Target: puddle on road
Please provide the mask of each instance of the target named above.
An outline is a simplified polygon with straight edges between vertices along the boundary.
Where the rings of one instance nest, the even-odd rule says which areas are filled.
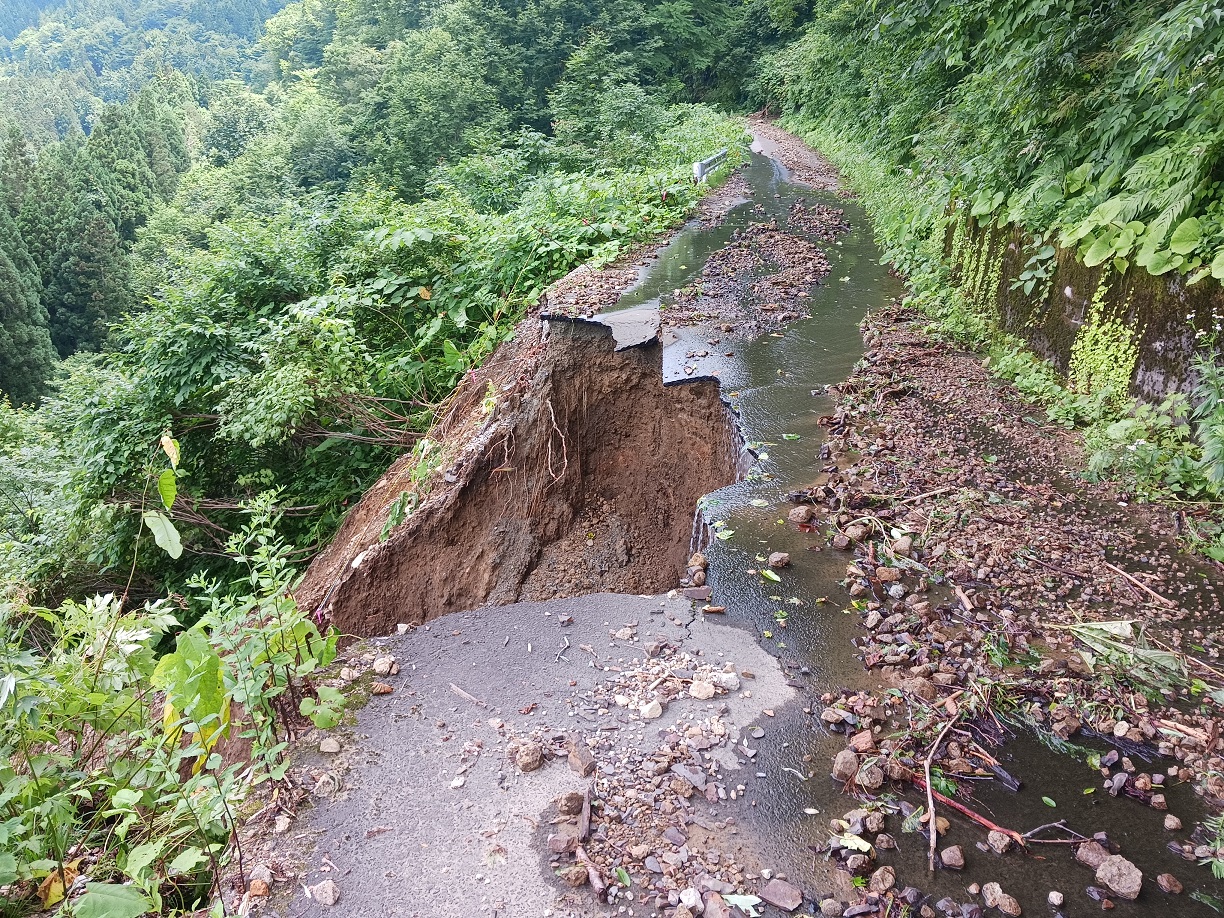
[[[775,217],[784,226],[791,205],[799,198],[843,209],[852,229],[826,250],[833,268],[825,282],[811,290],[810,316],[750,341],[727,336],[711,349],[701,329],[664,327],[664,378],[682,381],[688,353],[704,349],[735,354],[730,358],[714,355],[696,362],[696,375],[718,375],[726,398],[739,415],[743,436],[760,454],[751,475],[708,496],[702,504],[707,521],[722,520],[735,535],[708,548],[710,583],[729,620],[752,634],[780,660],[805,697],[761,722],[760,754],[733,779],[748,786],[748,801],[737,814],[758,839],[765,864],[790,876],[811,895],[839,889],[838,899],[850,899],[848,877],[837,878],[821,852],[829,839],[828,822],[856,806],[829,777],[830,760],[846,741],[821,729],[819,694],[844,688],[878,689],[882,683],[856,659],[851,640],[863,634],[857,614],[843,613],[847,598],[839,582],[852,555],[828,548],[821,533],[802,533],[786,522],[786,493],[810,484],[821,464],[816,456],[825,435],[816,421],[834,408],[823,387],[843,381],[864,351],[857,325],[867,310],[882,307],[905,292],[902,283],[883,266],[864,211],[852,200],[790,184],[784,166],[756,152],[743,171],[753,193],[715,229],[694,224],[682,230],[614,309],[599,317],[630,339],[655,328],[678,289],[694,283],[709,256],[725,246],[737,229]],[[995,782],[977,782],[972,806],[999,824],[1022,832],[1061,818],[1085,836],[1104,830],[1145,874],[1144,892],[1136,903],[1115,900],[1117,916],[1213,915],[1211,908],[1189,899],[1195,889],[1224,899],[1224,884],[1165,848],[1175,834],[1163,831],[1163,814],[1135,801],[1108,798],[1097,772],[1070,757],[1050,751],[1024,733],[997,752],[1003,766],[1025,783],[1019,793],[1010,793]],[[1065,894],[1067,916],[1095,914],[1102,908],[1085,894],[1093,873],[1073,862],[1071,846],[1049,845],[1001,857],[974,848],[986,834],[959,816],[950,815],[953,828],[939,846],[961,844],[968,869],[927,874],[925,838],[902,834],[899,816],[890,817],[885,829],[897,838],[900,850],[881,853],[878,863],[896,866],[899,886],[913,885],[932,895],[971,903],[966,885],[995,881],[1020,901],[1026,915],[1048,914],[1047,893],[1056,889]],[[779,585],[746,573],[772,551],[787,551],[793,560]],[[1170,787],[1169,808],[1190,828],[1202,811],[1191,789]],[[1179,897],[1166,896],[1156,888],[1155,876],[1172,872],[1187,888]],[[1136,763],[1140,770],[1162,769],[1171,762]],[[905,794],[915,805],[926,802],[913,789]],[[1058,803],[1053,810],[1041,801],[1045,795]],[[802,782],[794,772],[815,775]]]

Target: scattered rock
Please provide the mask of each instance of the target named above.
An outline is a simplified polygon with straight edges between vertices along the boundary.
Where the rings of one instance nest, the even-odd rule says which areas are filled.
[[[940,854],[940,860],[944,867],[955,870],[960,870],[964,868],[965,864],[964,855],[961,846],[957,845],[946,847]]]
[[[777,569],[787,567],[791,562],[789,554],[785,552],[774,552],[769,555],[767,562],[769,567]]]
[[[792,911],[800,906],[803,901],[803,893],[799,888],[783,880],[775,878],[769,881],[759,894],[764,901],[784,911]]]
[[[1005,915],[1015,918],[1021,915],[1021,908],[1017,900],[1012,896],[1003,892],[999,897],[995,907]]]
[[[996,854],[1001,855],[1006,854],[1011,848],[1013,843],[1011,837],[1002,832],[995,830],[989,832],[987,842],[989,846]]]
[[[1138,897],[1142,886],[1143,874],[1133,863],[1120,855],[1108,855],[1096,869],[1096,882],[1106,887],[1121,898],[1132,900]]]
[[[656,719],[662,716],[663,710],[663,706],[659,699],[655,699],[640,708],[640,716],[644,719],[649,720]]]
[[[884,773],[878,765],[870,764],[858,770],[857,783],[865,790],[872,792],[877,790],[884,785],[885,777]]]
[[[714,697],[716,690],[714,685],[710,682],[694,680],[690,685],[688,691],[693,698],[700,700],[707,700]]]
[[[1047,897],[1047,901],[1050,906],[1055,909],[1060,908],[1064,905],[1065,898],[1061,892],[1057,891],[1050,891]]]
[[[328,736],[323,739],[319,745],[319,752],[329,754],[338,754],[341,750],[341,744],[334,737]]]
[[[1178,831],[1182,829],[1182,821],[1176,816],[1172,814],[1167,814],[1164,819],[1164,828],[1168,831]]]
[[[1000,884],[996,882],[989,882],[982,886],[981,893],[983,900],[987,907],[993,908],[996,907],[1003,893]]]
[[[376,681],[371,684],[371,695],[388,695],[394,691],[394,687],[387,683]]]
[[[310,897],[324,907],[331,907],[337,904],[340,898],[340,890],[337,884],[331,879],[327,879],[307,888]]]
[[[562,869],[559,873],[561,879],[568,886],[575,888],[585,885],[589,879],[588,869],[584,865],[578,864],[574,864]]]
[[[851,780],[857,775],[859,767],[858,757],[852,749],[842,749],[834,759],[832,773],[833,778],[839,781],[846,782]]]
[[[1167,810],[1167,802],[1164,794],[1160,793],[1156,793],[1151,796],[1149,803],[1152,808],[1159,810]]]
[[[800,505],[793,508],[788,514],[788,520],[793,523],[800,524],[808,523],[814,516],[813,508],[809,505]]]
[[[543,749],[538,743],[528,742],[520,746],[515,756],[515,763],[522,772],[530,772],[540,769],[544,763]]]
[[[372,665],[372,670],[376,675],[385,676],[391,674],[393,668],[395,664],[395,658],[391,656],[380,656],[375,659]]]
[[[576,792],[568,792],[557,798],[557,807],[559,812],[563,815],[579,815],[583,810],[585,798],[583,794]]]
[[[271,888],[269,883],[261,879],[253,879],[248,883],[247,892],[253,897],[265,897],[270,894]]]
[[[700,891],[692,887],[683,890],[680,894],[680,904],[689,910],[692,914],[697,915],[702,913],[704,906],[703,900]]]
[[[864,730],[855,734],[850,740],[847,746],[855,752],[863,754],[871,752],[875,749],[875,742],[871,730]]]
[[[1088,841],[1076,846],[1075,857],[1077,861],[1095,870],[1110,856],[1108,851],[1099,843],[1095,841]]]
[[[1171,874],[1165,873],[1157,876],[1157,886],[1164,892],[1170,894],[1180,894],[1183,890],[1183,886],[1179,880]]]
[[[586,777],[593,773],[596,767],[596,760],[589,747],[580,741],[572,741],[569,745],[569,750],[567,759],[570,770],[581,776]]]
[[[731,908],[726,903],[718,892],[709,891],[704,894],[703,900],[704,904],[704,918],[734,918]]]
[[[876,893],[882,894],[890,890],[895,884],[895,870],[890,866],[881,866],[871,877],[869,883],[869,890]]]

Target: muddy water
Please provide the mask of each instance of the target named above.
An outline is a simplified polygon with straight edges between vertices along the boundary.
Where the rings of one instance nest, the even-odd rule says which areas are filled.
[[[843,208],[853,229],[827,249],[833,270],[825,283],[811,290],[810,316],[752,341],[723,336],[715,347],[697,330],[664,326],[664,376],[671,382],[706,375],[718,375],[752,453],[748,476],[704,499],[705,521],[722,523],[732,535],[709,546],[710,582],[729,619],[778,657],[805,698],[761,720],[762,736],[748,742],[758,753],[746,762],[737,780],[748,788],[740,818],[760,841],[766,863],[801,884],[810,896],[832,892],[838,899],[854,901],[848,877],[820,854],[829,839],[828,822],[856,806],[828,776],[830,761],[845,739],[824,732],[819,721],[821,692],[881,686],[856,658],[850,641],[863,633],[856,614],[843,612],[846,595],[838,583],[851,556],[828,549],[823,535],[801,533],[785,522],[787,492],[807,485],[819,470],[818,450],[824,438],[816,420],[833,409],[823,389],[844,379],[863,352],[857,326],[864,313],[903,294],[902,284],[883,267],[865,213],[853,202],[791,184],[784,166],[759,152],[744,169],[753,194],[716,229],[690,225],[660,256],[606,320],[624,346],[652,330],[677,289],[693,282],[709,255],[725,245],[735,229],[776,216],[780,225],[798,197]],[[1116,901],[1115,915],[1211,915],[1213,910],[1189,898],[1193,890],[1224,898],[1210,872],[1168,852],[1162,814],[1131,800],[1108,798],[1097,774],[1082,763],[1046,749],[1029,736],[1020,734],[997,753],[1003,765],[1025,783],[1018,794],[988,781],[975,784],[972,806],[999,824],[1023,832],[1060,818],[1085,836],[1104,830],[1145,873],[1145,889],[1137,903]],[[927,873],[925,838],[901,833],[900,817],[890,817],[886,829],[898,839],[899,850],[880,852],[879,863],[896,866],[899,886],[914,885],[938,898],[981,903],[965,891],[970,883],[998,882],[1019,900],[1026,914],[1048,914],[1047,893],[1057,889],[1066,896],[1065,916],[1096,914],[1102,908],[1084,892],[1094,880],[1089,869],[1073,863],[1070,846],[1043,846],[1001,858],[975,848],[986,833],[961,817],[943,811],[953,827],[939,845],[961,844],[968,865],[965,871]],[[1172,787],[1167,795],[1171,811],[1190,827],[1201,812],[1187,787]],[[772,551],[788,551],[793,561],[778,585],[754,572]],[[1155,887],[1156,874],[1172,872],[1187,888],[1183,895],[1169,898]],[[1141,770],[1154,771],[1171,763],[1136,763]],[[907,794],[915,805],[925,802],[912,790]],[[706,349],[711,357],[689,356]]]

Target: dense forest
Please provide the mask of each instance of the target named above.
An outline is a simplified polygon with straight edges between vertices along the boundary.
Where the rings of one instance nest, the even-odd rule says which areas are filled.
[[[548,284],[585,260],[603,264],[685,218],[697,199],[688,164],[723,148],[742,149],[743,125],[732,113],[764,108],[813,133],[869,154],[905,194],[879,228],[898,267],[913,269],[907,245],[942,241],[946,206],[958,200],[978,219],[1023,227],[1039,264],[1058,243],[1091,263],[1211,284],[1224,276],[1224,86],[1216,53],[1224,43],[1224,11],[1206,2],[726,0],[6,0],[0,7],[0,633],[0,703],[6,725],[0,756],[0,885],[45,906],[62,897],[69,851],[80,837],[109,839],[112,875],[137,881],[89,914],[133,914],[191,898],[183,878],[214,872],[249,773],[222,769],[208,755],[236,700],[246,708],[261,779],[283,773],[283,695],[335,649],[288,597],[298,569],[328,540],[348,507],[395,457],[412,449],[425,475],[435,460],[425,433],[441,400],[498,344]],[[150,752],[140,773],[93,767],[119,737]],[[60,741],[32,773],[12,764],[57,731]],[[336,699],[323,695],[302,706],[320,724],[334,721]],[[169,702],[154,714],[150,685]]]

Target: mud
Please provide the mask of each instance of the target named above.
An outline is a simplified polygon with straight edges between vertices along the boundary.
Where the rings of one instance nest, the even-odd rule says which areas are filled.
[[[435,430],[441,464],[422,489],[416,457],[398,460],[351,513],[332,546],[314,562],[297,599],[327,616],[343,633],[369,635],[479,606],[607,591],[637,593],[662,591],[674,585],[689,553],[694,507],[700,496],[736,478],[738,442],[715,380],[702,380],[666,387],[662,382],[662,348],[657,337],[638,347],[617,351],[609,329],[596,323],[528,318],[519,328],[517,339],[464,382],[447,416]],[[421,505],[387,532],[392,507],[415,494]]]

